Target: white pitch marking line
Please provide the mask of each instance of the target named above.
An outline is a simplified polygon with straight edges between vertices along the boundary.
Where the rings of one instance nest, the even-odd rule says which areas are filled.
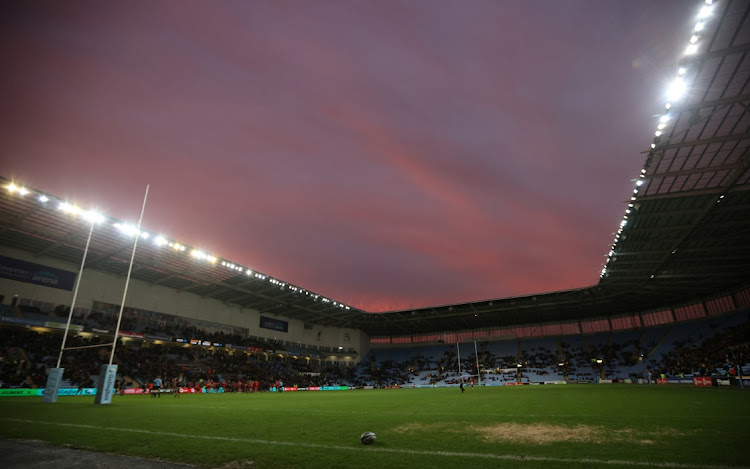
[[[620,460],[607,460],[588,458],[577,459],[534,456],[507,455],[437,451],[422,451],[402,449],[368,447],[366,451],[427,456],[440,456],[518,461],[585,464],[604,465],[617,465],[642,467],[690,469],[750,469],[742,466],[724,466],[675,463],[666,462],[662,463]],[[134,429],[54,422],[50,422],[0,417],[0,420],[16,422],[88,429],[126,432],[175,437],[189,438],[284,446],[291,446],[329,450],[363,451],[362,447],[331,445],[325,445],[310,443],[291,442],[243,438],[197,435]]]

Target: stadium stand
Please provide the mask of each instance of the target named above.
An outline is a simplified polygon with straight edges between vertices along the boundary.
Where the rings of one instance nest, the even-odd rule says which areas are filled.
[[[674,377],[709,376],[729,377],[738,375],[737,363],[745,370],[750,370],[750,313],[743,312],[636,331],[607,332],[574,336],[536,338],[520,341],[483,342],[477,344],[483,384],[493,386],[510,382],[597,381],[602,378],[620,381],[640,378],[648,366],[656,376]],[[300,387],[334,385],[387,387],[397,386],[456,385],[461,378],[476,377],[476,357],[473,343],[460,344],[462,372],[459,376],[456,345],[437,345],[426,347],[402,347],[371,352],[355,367],[329,366],[319,360],[301,359],[291,354],[248,353],[217,347],[158,345],[141,340],[127,340],[117,349],[116,362],[120,368],[121,387],[142,387],[158,376],[171,380],[178,378],[186,387],[221,388],[226,391],[248,391],[253,381],[258,381],[262,390],[270,389],[278,380]],[[57,361],[62,333],[58,331],[38,332],[21,326],[5,325],[0,328],[0,387],[44,387],[47,369]],[[67,352],[63,364],[69,386],[94,386],[100,366],[108,357],[107,348],[89,348]],[[112,338],[81,333],[68,338],[68,343],[77,346],[105,343]],[[606,365],[602,368],[593,361],[601,357]],[[559,366],[560,351],[566,362],[564,367]],[[638,346],[645,337],[648,341],[643,349]],[[8,308],[1,308],[2,315],[9,314]],[[646,350],[648,354],[641,357],[638,350]],[[522,350],[521,356],[511,355],[517,350]]]

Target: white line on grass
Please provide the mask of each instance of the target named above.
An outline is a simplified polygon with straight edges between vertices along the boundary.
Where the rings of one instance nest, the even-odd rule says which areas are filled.
[[[543,414],[523,413],[456,412],[434,411],[427,410],[425,411],[418,410],[412,411],[388,411],[378,410],[379,414],[410,416],[423,415],[472,416],[490,416],[514,418],[570,418],[593,417],[602,417],[601,414],[555,414],[547,413]],[[285,411],[300,413],[318,413],[351,415],[366,414],[370,411],[362,410],[343,410],[321,409],[298,409],[290,408]],[[177,403],[173,404],[169,403],[163,406],[183,408],[211,409],[224,410],[231,412],[235,412],[234,408],[228,407],[181,404]],[[628,414],[627,417],[634,418],[646,418],[661,419],[662,417],[658,415],[648,414]],[[249,406],[255,412],[276,412],[276,409]],[[670,415],[670,418],[682,418],[691,420],[695,420],[695,416],[686,414],[687,415]],[[706,416],[702,416],[701,419],[726,419],[726,416],[720,415],[710,415]],[[743,416],[733,415],[732,419],[737,420],[750,419],[750,416]]]
[[[327,445],[299,442],[278,441],[249,438],[241,438],[186,434],[179,433],[115,427],[106,427],[90,425],[55,422],[38,421],[25,419],[5,418],[0,417],[4,421],[98,430],[114,431],[175,437],[269,445],[289,446],[330,450],[365,451],[426,456],[438,456],[503,460],[522,462],[545,462],[602,465],[614,465],[661,468],[696,469],[750,469],[742,466],[723,466],[661,462],[651,462],[620,460],[609,460],[589,458],[560,458],[537,456],[511,455],[438,451],[424,451],[401,449],[353,446]]]

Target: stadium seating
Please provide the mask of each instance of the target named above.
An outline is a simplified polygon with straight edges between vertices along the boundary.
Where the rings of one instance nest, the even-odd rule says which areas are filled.
[[[290,353],[284,355],[240,352],[217,348],[159,345],[149,342],[132,340],[118,347],[115,360],[125,381],[140,386],[160,376],[170,379],[180,377],[188,384],[195,386],[225,386],[234,390],[246,389],[242,383],[257,380],[265,390],[277,381],[300,386],[335,384],[357,386],[399,386],[456,385],[463,375],[465,381],[476,374],[476,362],[485,372],[481,378],[484,385],[500,385],[518,380],[533,383],[568,380],[596,381],[601,377],[617,380],[643,377],[646,368],[651,369],[654,376],[689,376],[702,373],[722,376],[736,373],[735,362],[740,361],[743,374],[750,374],[750,324],[747,311],[727,315],[634,330],[554,337],[544,337],[476,343],[478,358],[473,344],[440,344],[416,347],[403,346],[374,349],[364,355],[356,367],[326,365],[319,360],[298,358],[312,349],[287,345]],[[12,324],[0,326],[0,381],[4,387],[39,387],[44,385],[47,368],[55,366],[62,337],[61,331],[40,333]],[[108,347],[66,351],[64,358],[65,378],[71,386],[92,384],[102,363],[108,358]],[[89,335],[84,337],[70,334],[67,346],[106,344],[111,339]],[[0,317],[17,317],[19,310],[13,311],[7,306],[0,307]],[[25,309],[21,315],[38,320],[46,313]],[[461,357],[461,375],[458,371],[458,351]],[[254,338],[248,338],[249,343],[259,344]],[[595,362],[598,357],[604,361],[601,365]],[[563,359],[566,366],[558,366]]]

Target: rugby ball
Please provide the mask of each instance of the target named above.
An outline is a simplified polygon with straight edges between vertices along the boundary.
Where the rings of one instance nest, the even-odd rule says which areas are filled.
[[[363,433],[360,438],[361,442],[365,445],[369,445],[373,444],[376,440],[377,438],[375,433],[369,431],[364,433]]]

